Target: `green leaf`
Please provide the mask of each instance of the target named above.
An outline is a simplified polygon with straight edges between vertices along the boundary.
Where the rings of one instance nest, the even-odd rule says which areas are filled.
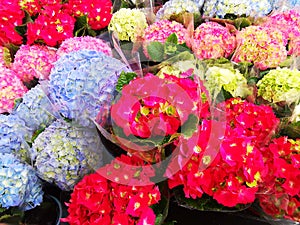
[[[173,43],[165,43],[165,51],[164,49],[165,54],[170,55],[171,55],[171,56],[176,54],[177,50],[177,45]]]
[[[14,28],[15,30],[19,35],[24,36],[25,35],[27,31],[27,27],[26,24],[22,24],[24,25],[16,26]]]
[[[181,131],[185,137],[191,137],[193,134],[197,129],[199,122],[199,118],[195,115],[194,114],[190,114],[187,121],[182,125],[181,130]]]
[[[74,31],[74,36],[78,37],[79,36],[84,36],[86,31],[88,28],[88,19],[86,15],[78,17],[76,19]]]
[[[163,61],[164,57],[164,45],[162,43],[158,42],[152,42],[147,46],[147,50],[150,57],[153,61],[157,61],[158,62]]]
[[[178,38],[176,34],[177,33],[173,33],[166,39],[166,43],[172,43],[176,45],[178,44]]]
[[[137,77],[137,74],[132,72],[125,73],[127,72],[122,71],[120,75],[116,86],[116,90],[119,92],[121,92],[124,85],[129,84],[130,81],[134,79],[134,78]]]
[[[234,24],[236,28],[240,30],[241,29],[247,27],[251,25],[251,21],[247,18],[246,18],[240,17],[242,18],[238,18],[234,20]]]

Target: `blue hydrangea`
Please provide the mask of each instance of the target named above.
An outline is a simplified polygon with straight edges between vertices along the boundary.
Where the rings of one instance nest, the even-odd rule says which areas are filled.
[[[15,115],[9,114],[11,115],[6,115],[0,114],[0,153],[11,153],[16,155],[24,160],[26,160],[27,156],[27,151],[29,148],[27,141],[29,142],[31,139],[32,135],[32,131],[25,126],[25,122],[19,118]]]
[[[62,120],[57,120],[43,131],[35,140],[32,147],[31,157],[39,177],[48,182],[56,184],[60,188],[67,191],[71,190],[78,181],[85,175],[100,167],[102,164],[102,154],[100,147],[101,142],[96,129],[88,128],[80,128]]]
[[[55,113],[49,100],[41,86],[42,85],[37,85],[37,86],[28,91],[23,97],[21,102],[18,106],[12,113],[14,114],[24,121],[26,126],[30,128],[31,130],[35,131],[43,129],[51,124],[55,119],[54,113]]]
[[[41,183],[32,167],[28,165],[21,162],[15,155],[11,154],[1,153],[0,160],[0,207],[5,208],[14,207],[18,207],[23,210],[28,210],[33,208],[39,205],[43,200],[43,194],[42,187]]]
[[[198,14],[200,15],[200,8],[203,5],[199,6],[199,2],[201,5],[201,2],[197,1],[198,2],[191,0],[170,0],[165,3],[162,8],[159,9],[156,15],[156,20],[159,20],[170,19],[172,15],[173,16],[179,15],[182,13],[186,12]]]
[[[237,16],[241,16],[244,15],[248,16],[259,17],[264,16],[271,12],[273,8],[273,0],[242,0],[238,1],[234,0],[207,0],[209,1],[205,1],[203,9],[204,11],[204,15],[212,17],[218,17],[222,18],[227,14],[233,14]]]
[[[274,1],[273,4],[273,9],[275,10],[284,11],[292,9],[296,7],[299,7],[300,5],[300,0],[272,0]]]
[[[129,72],[129,69],[120,61],[105,54],[104,53],[90,50],[81,50],[72,52],[61,57],[56,63],[50,74],[49,93],[50,99],[55,105],[61,114],[65,117],[74,121],[83,126],[93,126],[93,121],[98,113],[100,108],[104,107],[109,108],[118,78],[118,77],[122,71]]]

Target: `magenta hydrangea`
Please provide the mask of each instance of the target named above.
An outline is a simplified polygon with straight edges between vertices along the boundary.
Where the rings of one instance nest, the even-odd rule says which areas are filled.
[[[181,44],[185,42],[188,35],[188,32],[186,28],[181,24],[175,21],[164,20],[160,20],[148,26],[145,30],[143,45],[145,55],[148,57],[147,48],[148,44],[151,42],[155,41],[159,42],[164,43],[169,36],[174,33],[176,34],[178,39],[178,43]]]
[[[58,57],[62,56],[63,55],[75,51],[87,49],[85,50],[93,50],[102,52],[109,56],[112,56],[112,50],[108,44],[106,42],[99,38],[88,36],[85,36],[81,37],[74,37],[64,40],[58,49],[57,52]]]
[[[215,22],[207,22],[203,23],[195,29],[192,44],[192,49],[195,55],[200,59],[218,58],[223,57],[229,57],[235,49],[236,45],[236,40],[235,35],[230,32],[229,28],[223,26]]]
[[[260,25],[262,26],[269,27],[275,27],[279,29],[283,34],[286,39],[289,40],[288,51],[288,55],[294,55],[292,54],[299,56],[300,54],[300,50],[299,46],[300,38],[299,40],[300,34],[300,14],[299,10],[292,9],[294,10],[282,11],[276,12],[265,18],[264,22]]]
[[[41,45],[22,45],[19,49],[15,55],[14,61],[12,65],[12,68],[17,74],[20,79],[25,82],[28,82],[34,79],[34,77],[43,80],[48,79],[51,70],[53,66],[57,59],[56,53],[56,49]]]
[[[237,33],[236,37],[237,43],[237,47],[232,59],[235,62],[248,62],[252,63],[261,70],[264,70],[270,68],[275,68],[282,62],[287,58],[287,52],[286,48],[287,40],[279,29],[272,27],[254,26],[250,26],[243,29]]]
[[[2,67],[0,67],[0,113],[11,112],[14,106],[14,101],[19,98],[20,98],[28,91],[27,89],[14,71],[8,68]]]

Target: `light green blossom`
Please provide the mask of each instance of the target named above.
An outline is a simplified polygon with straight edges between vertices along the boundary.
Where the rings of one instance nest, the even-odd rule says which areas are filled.
[[[139,37],[143,37],[144,33],[144,29],[148,26],[147,23],[145,14],[141,11],[137,9],[121,8],[120,10],[114,13],[112,18],[108,27],[109,30],[117,33],[119,40],[124,41],[129,41],[136,42],[138,38]]]
[[[298,103],[300,99],[300,71],[296,70],[292,70],[287,68],[279,68],[272,70],[267,74],[257,83],[258,91],[258,95],[270,102],[275,103],[281,102],[285,102],[289,105],[293,103]]]
[[[209,91],[212,95],[216,95],[220,92],[222,88],[226,91],[230,93],[233,97],[245,97],[250,93],[250,89],[247,85],[247,81],[245,77],[237,70],[226,68],[219,67],[215,66],[209,67],[205,75],[205,81],[206,79],[205,85],[208,89]]]

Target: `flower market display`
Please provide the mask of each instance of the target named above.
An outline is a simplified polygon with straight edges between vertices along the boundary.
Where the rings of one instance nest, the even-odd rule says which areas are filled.
[[[0,2],[0,224],[44,225],[49,224],[91,225],[166,225],[182,224],[169,218],[173,206],[204,212],[215,211],[232,214],[247,215],[248,219],[265,224],[300,224],[300,216],[300,1],[267,0],[263,1],[199,0],[92,0],[86,1],[10,0]],[[30,222],[29,217],[44,217],[38,212],[47,206],[49,198],[56,199],[58,210],[52,221]]]

